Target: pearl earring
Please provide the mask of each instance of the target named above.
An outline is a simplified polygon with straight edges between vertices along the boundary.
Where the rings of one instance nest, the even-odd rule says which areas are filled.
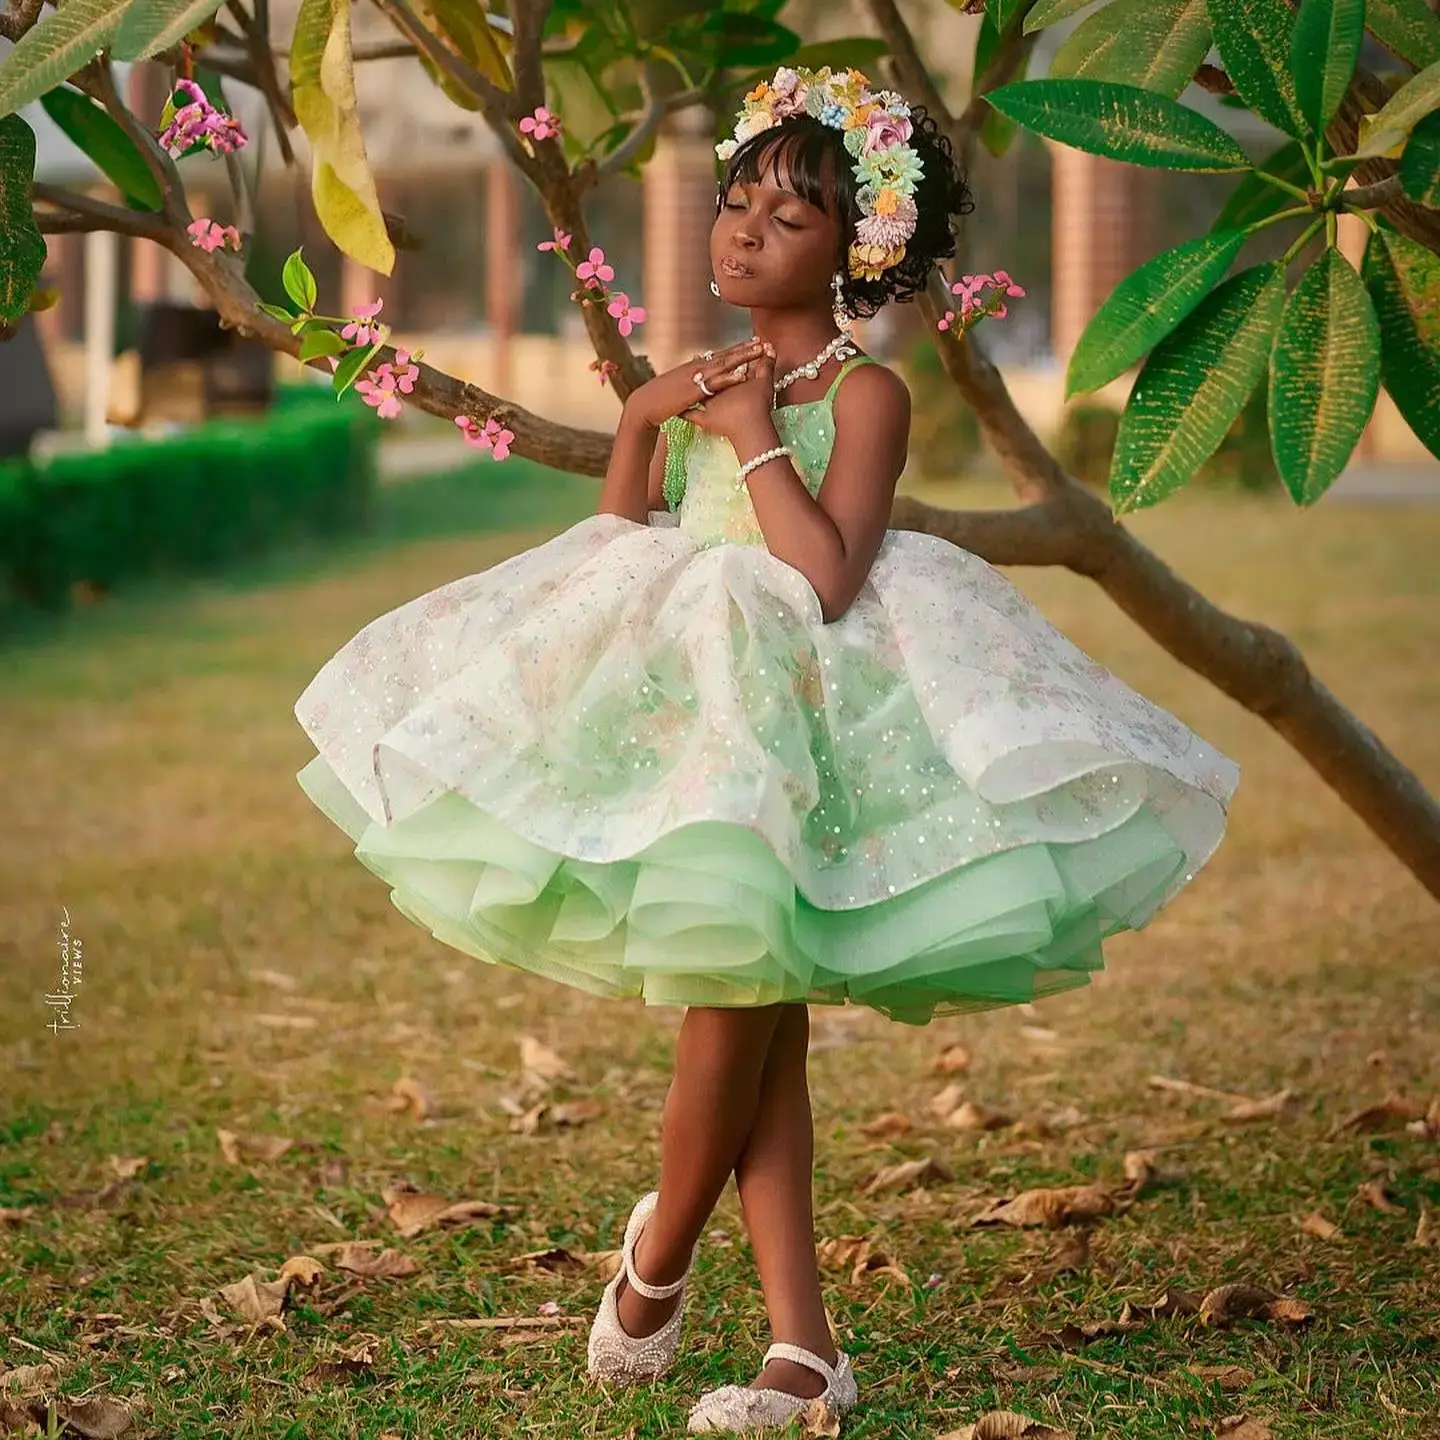
[[[720,294],[720,292],[717,281],[713,277],[709,283],[709,288],[712,295],[718,298]]]
[[[834,320],[837,328],[847,335],[853,327],[853,320],[846,305],[843,293],[843,276],[838,269],[833,276],[834,308]]]

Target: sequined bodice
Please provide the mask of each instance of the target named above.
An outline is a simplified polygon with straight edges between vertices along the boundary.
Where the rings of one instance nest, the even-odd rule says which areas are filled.
[[[670,511],[679,510],[679,528],[702,547],[723,543],[766,544],[746,484],[734,484],[739,461],[729,440],[700,430],[682,417],[675,417],[661,425],[666,438],[665,496]],[[834,438],[833,399],[839,384],[851,367],[872,359],[861,354],[844,364],[824,397],[813,401],[783,406],[771,412],[780,441],[792,448],[792,463],[812,496],[817,496],[828,465]]]

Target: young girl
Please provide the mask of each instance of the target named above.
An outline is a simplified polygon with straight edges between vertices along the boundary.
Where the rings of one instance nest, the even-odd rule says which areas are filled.
[[[325,665],[295,706],[319,753],[298,776],[306,794],[356,841],[356,856],[391,885],[395,906],[453,948],[601,994],[685,1007],[663,1120],[659,1186],[635,1205],[589,1338],[590,1375],[612,1383],[654,1379],[676,1356],[690,1265],[713,1206],[734,1173],[775,1341],[758,1376],[703,1395],[690,1413],[691,1433],[781,1424],[821,1394],[841,1414],[858,1398],[849,1360],[831,1341],[813,1239],[807,1004],[864,1003],[902,1022],[1018,1002],[1088,982],[1106,935],[1145,924],[1196,872],[1220,842],[1237,767],[1061,637],[1001,574],[940,538],[885,529],[907,446],[909,395],[900,378],[847,341],[848,318],[915,295],[938,259],[954,254],[950,217],[968,207],[968,192],[932,119],[857,74],[784,70],[749,96],[730,142],[709,246],[717,294],[750,313],[752,338],[654,377],[627,398],[596,514],[540,546],[417,598],[372,622]]]

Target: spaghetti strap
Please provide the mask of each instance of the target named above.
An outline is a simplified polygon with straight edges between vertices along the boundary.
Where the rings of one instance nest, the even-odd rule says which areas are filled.
[[[867,354],[858,354],[843,363],[834,380],[825,394],[824,399],[827,403],[832,403],[836,392],[841,382],[849,371],[860,364],[869,363],[876,363],[873,357]]]

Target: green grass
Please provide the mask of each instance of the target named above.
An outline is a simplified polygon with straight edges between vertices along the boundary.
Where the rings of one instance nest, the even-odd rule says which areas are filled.
[[[290,706],[318,667],[365,622],[406,599],[537,543],[593,508],[594,482],[564,479],[547,489],[508,464],[384,489],[379,533],[338,550],[295,552],[226,579],[123,597],[39,629],[5,655],[0,721],[11,777],[0,849],[0,1207],[34,1207],[31,1217],[0,1226],[0,1362],[61,1367],[52,1395],[109,1395],[137,1406],[135,1434],[171,1437],[655,1437],[682,1434],[686,1407],[703,1388],[752,1375],[769,1337],[733,1189],[718,1207],[694,1277],[681,1362],[654,1388],[598,1396],[584,1381],[584,1336],[605,1274],[515,1268],[515,1257],[540,1249],[611,1250],[631,1202],[657,1178],[659,1122],[678,1012],[600,1000],[450,952],[405,920],[293,780],[311,753]],[[1435,903],[1271,729],[1169,659],[1091,585],[1064,573],[1011,573],[1073,639],[1239,760],[1245,772],[1226,843],[1204,874],[1142,934],[1120,937],[1097,984],[1037,1006],[903,1028],[864,1011],[814,1010],[818,1235],[869,1235],[913,1283],[826,1271],[827,1303],[862,1390],[844,1433],[859,1440],[930,1440],[1001,1407],[1092,1437],[1209,1436],[1237,1412],[1263,1419],[1276,1437],[1440,1436],[1440,1249],[1410,1246],[1424,1202],[1440,1211],[1440,1144],[1403,1131],[1335,1134],[1338,1120],[1393,1085],[1422,1100],[1440,1090]],[[1127,521],[1173,566],[1228,609],[1291,633],[1321,678],[1434,787],[1439,787],[1440,514],[1195,495]],[[1088,1260],[1051,1274],[1072,1233],[973,1229],[966,1223],[983,1200],[1025,1188],[1118,1179],[1124,1153],[1147,1144],[1176,1172],[1093,1230]],[[284,1333],[235,1326],[217,1288],[342,1239],[377,1239],[420,1262],[411,1279],[361,1281],[330,1266],[313,1296],[293,1292]],[[1165,1319],[1067,1351],[1049,1339],[1066,1324],[1118,1319],[1124,1301],[1243,1279],[1310,1302],[1309,1326]],[[1029,1120],[1077,1106],[1085,1122],[1052,1138],[960,1133],[929,1120],[936,1054],[957,1041],[973,1051],[967,1094]],[[603,1117],[573,1130],[514,1133],[505,1104],[522,1093],[517,1039],[528,1032],[555,1048],[577,1072],[554,1096],[598,1098]],[[382,1189],[397,1178],[440,1193],[513,1205],[512,1216],[402,1239],[386,1217]],[[1235,1128],[1218,1122],[1223,1102],[1149,1088],[1156,1073],[1250,1095],[1299,1091],[1290,1116]],[[85,956],[72,1033],[45,1031],[63,907]],[[955,1178],[928,1188],[867,1198],[862,1182],[884,1164],[932,1154]],[[438,1319],[533,1315],[548,1300],[579,1323],[530,1335],[434,1325]],[[272,1162],[226,1163],[219,1128],[308,1142]],[[144,1170],[100,1208],[62,1201],[112,1180],[108,1156],[148,1158]],[[400,1076],[422,1081],[439,1109],[427,1122],[382,1108]],[[374,1362],[349,1377],[318,1369],[358,1334],[378,1337]],[[899,1141],[871,1140],[859,1127],[893,1109],[915,1122]],[[1229,1394],[1186,1368],[1232,1362],[1253,1375]],[[1380,1214],[1355,1192],[1380,1177],[1404,1213]],[[1328,1244],[1299,1230],[1313,1210],[1342,1226],[1346,1239]],[[1000,488],[939,491],[951,503],[1005,504]]]

